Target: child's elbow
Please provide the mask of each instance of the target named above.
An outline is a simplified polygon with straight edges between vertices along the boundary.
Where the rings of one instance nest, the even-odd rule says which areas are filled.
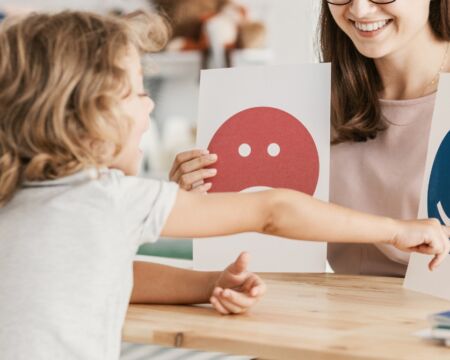
[[[272,235],[280,235],[282,232],[282,224],[283,218],[289,210],[290,203],[289,198],[291,191],[283,189],[275,189],[266,192],[266,209],[265,220],[262,231],[263,234]]]

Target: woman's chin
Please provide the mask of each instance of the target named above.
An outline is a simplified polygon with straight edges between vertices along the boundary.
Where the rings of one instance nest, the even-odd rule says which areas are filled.
[[[357,47],[358,51],[364,56],[371,59],[381,59],[385,57],[389,54],[389,50],[385,49],[381,47],[373,46],[365,44],[364,45],[358,44]]]

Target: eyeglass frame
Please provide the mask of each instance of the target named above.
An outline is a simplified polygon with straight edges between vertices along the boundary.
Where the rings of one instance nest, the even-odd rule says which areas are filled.
[[[333,0],[326,0],[327,3],[331,5],[340,6],[342,6],[350,4],[353,0],[348,0],[348,1],[344,3],[340,3],[338,4],[333,2]],[[390,4],[395,2],[397,0],[393,0],[386,2],[377,2],[377,0],[369,0],[371,2],[378,5],[385,5]],[[381,0],[378,0],[379,1]]]

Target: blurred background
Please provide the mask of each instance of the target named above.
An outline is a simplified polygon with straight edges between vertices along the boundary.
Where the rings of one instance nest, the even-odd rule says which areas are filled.
[[[144,57],[145,85],[157,105],[152,115],[150,129],[144,136],[145,157],[142,165],[141,176],[166,179],[175,155],[179,152],[194,148],[195,142],[200,69],[242,66],[314,62],[316,58],[313,44],[315,35],[319,1],[314,0],[47,0],[33,1],[29,0],[0,0],[0,22],[3,17],[23,14],[33,11],[58,11],[66,9],[86,10],[101,13],[123,14],[138,9],[156,9],[164,12],[169,16],[174,28],[173,38],[164,51]],[[188,260],[192,259],[192,244],[190,240],[167,240],[144,246],[140,249],[139,254]]]
[[[314,0],[39,0],[0,0],[0,22],[4,17],[19,15],[34,11],[58,11],[66,9],[88,10],[104,14],[123,14],[139,9],[162,9],[170,18],[174,27],[174,37],[163,52],[144,57],[145,85],[157,106],[150,119],[151,125],[144,138],[145,154],[140,176],[166,179],[176,153],[196,147],[195,142],[200,70],[210,68],[315,62],[314,42],[318,12],[320,1]],[[133,344],[122,344],[121,360],[154,359],[166,360],[177,359],[203,360],[207,359],[224,360],[241,360],[249,358],[215,353],[205,353],[192,350],[170,349],[153,346],[141,346]],[[183,267],[190,267],[192,258],[192,240],[177,240],[165,239],[156,243],[142,246],[137,258]]]

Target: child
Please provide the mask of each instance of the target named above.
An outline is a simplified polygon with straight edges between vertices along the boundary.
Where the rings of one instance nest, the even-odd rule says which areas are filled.
[[[222,273],[196,272],[143,263],[132,264],[138,246],[147,241],[155,241],[159,235],[179,237],[203,237],[253,231],[296,239],[325,240],[334,242],[389,243],[400,249],[435,255],[429,266],[436,267],[447,256],[449,229],[431,220],[406,222],[363,214],[321,202],[303,194],[288,190],[276,190],[247,194],[217,194],[205,196],[180,190],[176,184],[137,178],[140,159],[139,141],[146,128],[153,103],[144,90],[138,52],[156,50],[165,44],[167,34],[163,21],[155,15],[140,13],[121,19],[80,12],[65,12],[55,15],[35,14],[21,20],[7,21],[0,30],[0,352],[3,359],[110,359],[118,357],[121,331],[128,302],[178,304],[211,302],[216,311],[225,314],[243,312],[253,305],[266,290],[258,276],[247,272],[248,255],[243,254]]]

